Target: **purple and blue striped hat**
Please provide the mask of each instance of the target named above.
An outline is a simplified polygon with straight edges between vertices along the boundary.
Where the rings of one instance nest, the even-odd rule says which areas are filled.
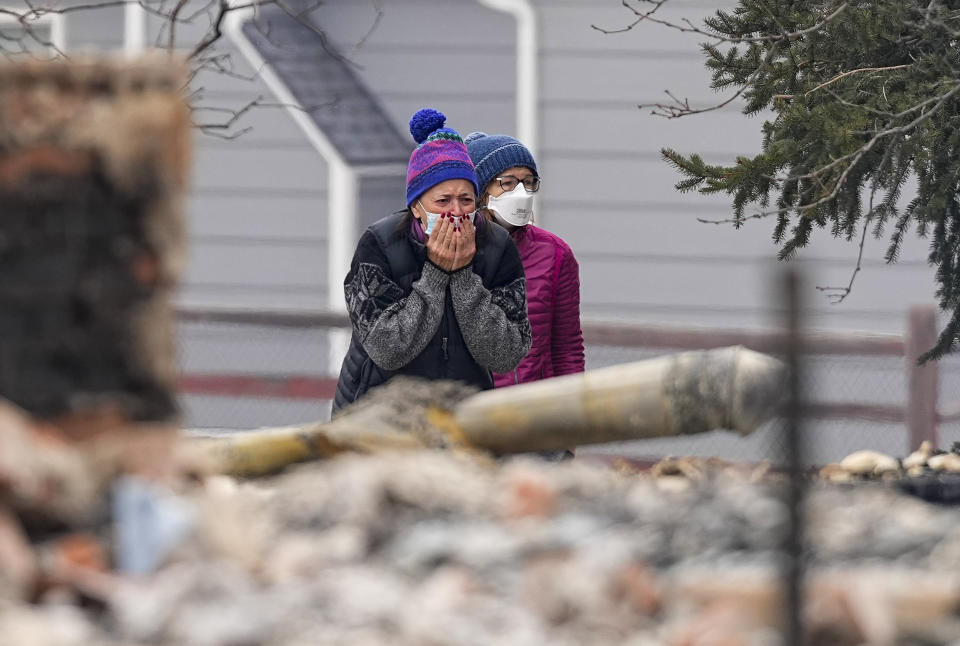
[[[450,128],[443,127],[446,120],[445,115],[433,109],[425,108],[415,112],[409,123],[410,132],[418,146],[411,154],[408,166],[406,192],[407,207],[428,189],[443,181],[451,179],[464,179],[471,182],[479,196],[475,170],[466,146],[458,132]]]

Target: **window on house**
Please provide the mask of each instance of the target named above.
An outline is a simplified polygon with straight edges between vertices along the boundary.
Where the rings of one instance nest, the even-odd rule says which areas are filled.
[[[58,57],[65,47],[64,20],[61,14],[49,14],[30,20],[25,23],[21,22],[16,15],[24,12],[23,8],[4,7],[9,13],[0,13],[0,56],[10,59],[33,58],[46,59]]]

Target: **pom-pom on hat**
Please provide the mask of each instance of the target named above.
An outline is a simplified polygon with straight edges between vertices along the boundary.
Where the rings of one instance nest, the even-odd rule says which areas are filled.
[[[536,163],[531,153],[521,142],[514,138],[506,135],[488,135],[482,132],[471,132],[464,140],[476,172],[478,183],[481,193],[491,181],[505,170],[514,167],[528,167],[536,174],[538,174]]]
[[[409,123],[410,132],[418,146],[411,154],[408,166],[406,192],[407,207],[428,189],[443,181],[451,179],[464,179],[472,183],[478,194],[476,174],[467,149],[459,134],[455,130],[444,127],[446,116],[434,109],[424,108],[414,114]]]

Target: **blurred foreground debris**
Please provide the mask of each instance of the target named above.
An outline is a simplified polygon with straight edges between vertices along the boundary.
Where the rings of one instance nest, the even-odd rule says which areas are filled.
[[[876,451],[864,450],[851,453],[840,462],[826,465],[819,470],[820,478],[834,483],[851,484],[878,479],[890,482],[902,490],[931,502],[953,504],[960,504],[960,445],[956,444],[948,451],[934,448],[929,441],[924,441],[918,449],[902,460]]]
[[[170,420],[175,412],[173,332],[169,295],[184,265],[185,245],[182,203],[189,166],[191,129],[189,113],[181,92],[186,77],[168,56],[136,62],[89,61],[0,63],[0,273],[0,395],[39,419],[71,418],[58,424],[63,429],[84,433],[90,418],[115,417],[125,420]]]
[[[164,55],[137,61],[96,59],[0,64],[0,378],[0,597],[87,599],[114,563],[111,521],[126,516],[110,512],[110,486],[123,474],[164,486],[182,485],[190,461],[182,459],[175,416],[173,330],[169,296],[183,268],[185,249],[182,204],[189,167],[191,127],[189,111],[183,97],[184,69]],[[3,644],[12,633],[1,630]]]
[[[551,450],[602,443],[707,432],[726,428],[747,435],[777,414],[786,376],[783,364],[776,359],[738,346],[713,350],[680,353],[492,391],[477,392],[458,386],[398,377],[376,389],[329,422],[285,428],[267,429],[235,436],[203,440],[221,462],[223,472],[238,475],[258,475],[272,472],[298,461],[329,457],[343,451],[378,451],[405,448],[441,448],[451,450],[480,450],[497,455]]]
[[[370,455],[350,454],[297,467],[281,475],[247,482],[216,475],[179,497],[195,511],[195,529],[155,572],[131,578],[98,568],[96,554],[81,542],[72,550],[86,555],[86,565],[74,554],[72,597],[51,589],[31,605],[12,599],[0,601],[0,634],[29,636],[6,644],[111,646],[125,644],[228,646],[234,644],[329,645],[618,644],[685,646],[713,644],[777,644],[782,626],[778,549],[788,516],[777,477],[738,465],[686,459],[690,485],[686,489],[662,488],[660,479],[677,475],[676,462],[648,472],[624,473],[579,461],[555,465],[523,457],[489,461],[445,451],[400,451]],[[810,565],[807,618],[811,644],[953,645],[959,629],[960,577],[951,566],[960,556],[960,509],[930,505],[878,482],[855,487],[815,484],[808,502]]]

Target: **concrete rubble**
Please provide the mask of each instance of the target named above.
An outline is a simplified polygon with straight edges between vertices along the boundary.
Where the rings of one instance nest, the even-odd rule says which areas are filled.
[[[407,451],[372,455],[346,454],[328,461],[305,464],[274,477],[246,481],[216,475],[156,491],[190,509],[189,528],[151,573],[118,574],[117,536],[124,518],[104,519],[72,532],[73,547],[54,546],[49,533],[33,543],[21,533],[20,550],[36,554],[38,578],[10,566],[22,561],[1,558],[0,631],[4,644],[33,646],[149,644],[205,646],[331,644],[622,644],[680,646],[782,643],[778,545],[787,520],[778,477],[763,466],[736,465],[713,460],[669,459],[644,472],[580,460],[556,465],[522,457],[504,461],[443,451]],[[960,631],[960,508],[930,504],[879,481],[850,485],[813,484],[808,503],[810,549],[807,616],[810,644],[956,644]],[[0,539],[0,555],[11,552]]]

